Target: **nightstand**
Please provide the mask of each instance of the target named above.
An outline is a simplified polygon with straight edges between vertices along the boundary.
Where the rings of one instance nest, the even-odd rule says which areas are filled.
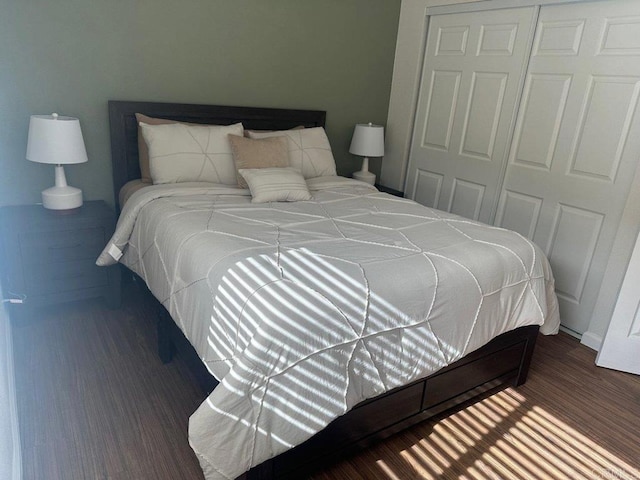
[[[120,271],[117,266],[109,267],[97,267],[95,261],[113,233],[115,226],[115,212],[103,201],[86,201],[77,213],[65,215],[56,214],[39,205],[6,206],[0,208],[0,240],[2,244],[0,263],[0,273],[2,277],[4,298],[24,298],[24,304],[10,304],[16,313],[36,307],[94,297],[103,297],[110,307],[114,308],[120,305]]]

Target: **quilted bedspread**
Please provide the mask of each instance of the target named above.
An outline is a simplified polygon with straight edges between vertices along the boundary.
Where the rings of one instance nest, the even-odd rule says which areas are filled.
[[[104,265],[121,261],[146,281],[154,295],[162,302],[220,384],[189,419],[189,438],[208,479],[232,479],[267,459],[303,442],[361,401],[433,373],[483,345],[501,333],[529,324],[539,324],[543,333],[556,333],[560,324],[549,263],[537,247],[517,233],[485,225],[380,192],[361,182],[335,177],[308,180],[314,200],[304,202],[252,204],[247,190],[213,185],[161,185],[138,190],[125,205],[116,232],[97,262]]]

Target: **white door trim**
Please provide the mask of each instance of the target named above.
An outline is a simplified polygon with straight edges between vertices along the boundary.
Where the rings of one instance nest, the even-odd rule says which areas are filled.
[[[426,8],[426,15],[433,15],[481,11],[510,8],[551,5],[595,1],[601,0],[477,0],[471,3],[463,3],[439,5],[430,6]]]

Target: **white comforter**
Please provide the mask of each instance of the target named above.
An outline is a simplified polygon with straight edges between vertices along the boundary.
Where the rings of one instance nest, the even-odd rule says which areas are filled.
[[[306,440],[359,402],[432,373],[481,346],[499,334],[527,324],[540,324],[543,333],[557,333],[559,321],[552,276],[547,260],[538,248],[517,233],[481,224],[376,191],[366,184],[337,177],[309,180],[314,199],[308,202],[251,204],[248,191],[221,186],[155,186],[138,191],[127,202],[114,235],[97,262],[102,265],[114,263],[123,251],[122,262],[142,277],[169,312],[220,384],[190,418],[189,439],[208,479],[232,479],[254,466]]]

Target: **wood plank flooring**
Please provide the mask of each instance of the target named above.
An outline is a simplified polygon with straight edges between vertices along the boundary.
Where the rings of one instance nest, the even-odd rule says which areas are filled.
[[[125,294],[122,309],[108,311],[99,300],[66,305],[39,312],[31,318],[14,321],[13,332],[24,480],[125,479],[202,479],[202,473],[187,440],[188,417],[204,398],[180,358],[164,366],[155,354],[155,312],[150,302],[139,292]],[[465,479],[608,479],[640,480],[640,377],[595,367],[595,353],[565,334],[552,337],[540,337],[528,383],[517,389],[508,389],[462,411],[420,425],[315,474],[314,479],[419,479],[428,478]]]

